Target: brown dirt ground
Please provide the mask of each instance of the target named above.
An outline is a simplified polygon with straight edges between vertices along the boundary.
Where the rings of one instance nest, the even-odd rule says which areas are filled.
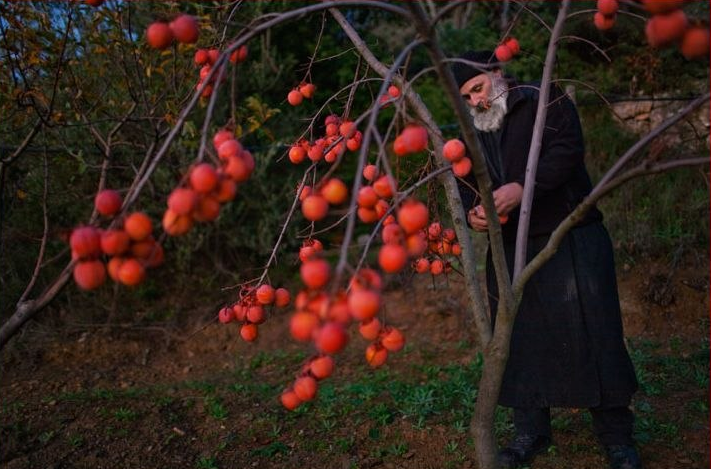
[[[382,449],[401,444],[405,451],[373,451],[372,426],[358,418],[339,417],[328,431],[309,420],[309,414],[287,415],[275,400],[223,400],[229,417],[220,421],[209,416],[199,387],[184,384],[208,382],[219,388],[235,383],[235,370],[261,354],[305,352],[288,337],[287,312],[279,313],[260,328],[260,338],[255,345],[238,340],[238,329],[213,323],[200,330],[197,321],[185,330],[170,328],[53,329],[37,328],[12,343],[2,355],[0,459],[4,468],[145,468],[149,467],[202,468],[221,467],[412,468],[474,467],[473,450],[466,434],[456,432],[450,425],[435,418],[422,428],[401,417],[381,427],[377,443]],[[664,262],[620,267],[620,291],[626,334],[632,343],[656,344],[652,354],[684,358],[708,349],[709,316],[708,263],[679,266],[668,279]],[[469,363],[472,349],[455,345],[473,339],[471,330],[459,313],[463,304],[462,282],[456,278],[442,279],[417,278],[410,284],[390,286],[386,299],[388,319],[405,331],[412,352],[393,356],[385,367],[395,373],[418,361],[430,364]],[[709,467],[708,379],[705,385],[672,387],[670,391],[643,397],[653,407],[655,422],[671,430],[671,443],[657,433],[639,448],[647,469],[692,468]],[[606,466],[583,412],[560,408],[553,415],[571,422],[555,432],[556,449],[535,460],[534,469],[597,469]],[[339,359],[333,384],[356,381],[372,372],[362,364],[363,341],[357,339]],[[239,376],[254,383],[282,386],[289,382],[289,373],[275,364],[259,367]],[[283,424],[288,431],[279,435],[262,416],[273,415],[272,426]],[[351,440],[347,450],[337,450],[333,442]],[[197,310],[194,315],[204,321],[210,312]],[[260,448],[276,448],[275,454],[260,453]],[[136,390],[151,389],[144,398]],[[96,399],[99,390],[111,395]]]

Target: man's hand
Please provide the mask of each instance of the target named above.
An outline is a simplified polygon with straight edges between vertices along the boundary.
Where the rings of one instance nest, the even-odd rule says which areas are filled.
[[[523,188],[518,182],[511,182],[513,183],[508,183],[501,186],[493,192],[494,203],[496,210],[499,215],[505,215],[517,207],[521,203],[523,192]]]
[[[468,213],[468,220],[471,225],[475,231],[480,232],[486,232],[488,227],[487,221],[485,217],[485,212],[480,204],[472,208]]]
[[[518,183],[514,182],[503,185],[493,192],[493,196],[495,205],[501,224],[505,224],[508,219],[508,213],[519,205],[522,199],[523,187]],[[477,205],[468,212],[468,221],[476,232],[485,232],[488,228],[488,224],[486,220],[485,211],[481,205]]]

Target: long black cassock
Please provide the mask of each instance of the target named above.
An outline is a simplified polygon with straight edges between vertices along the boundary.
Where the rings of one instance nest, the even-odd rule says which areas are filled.
[[[506,366],[499,403],[511,407],[606,407],[627,406],[637,387],[635,373],[624,342],[611,239],[602,223],[602,215],[595,207],[565,238],[557,252],[527,283],[513,329],[509,360]],[[584,164],[584,143],[578,115],[574,105],[560,90],[552,86],[534,192],[527,255],[529,260],[544,247],[552,231],[591,190],[591,182]],[[538,84],[520,85],[509,79],[508,111],[500,131],[476,133],[496,188],[511,181],[524,185],[526,163],[538,101]],[[509,220],[502,228],[509,272],[513,271],[515,243],[519,212],[517,208],[509,214]],[[494,321],[498,295],[491,255],[487,253],[487,282],[491,312]],[[458,183],[465,211],[479,203],[476,193],[467,185]],[[470,173],[466,181],[476,188],[475,178]]]

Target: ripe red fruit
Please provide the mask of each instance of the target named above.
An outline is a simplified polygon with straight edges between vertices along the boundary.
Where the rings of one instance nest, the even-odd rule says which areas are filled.
[[[395,273],[400,271],[405,265],[407,261],[407,252],[405,248],[398,244],[386,244],[381,247],[378,257],[379,264],[383,270],[388,273]]]
[[[290,105],[295,106],[300,105],[303,99],[303,95],[296,89],[294,89],[288,93],[287,97],[287,101],[288,101]]]
[[[117,191],[109,189],[105,189],[97,193],[94,201],[96,210],[103,216],[113,216],[119,211],[122,205],[122,199],[120,195]]]
[[[357,203],[359,207],[371,208],[374,207],[378,200],[378,196],[372,186],[364,186],[359,189],[357,199]]]
[[[199,34],[198,24],[196,20],[193,16],[186,14],[181,14],[171,22],[169,26],[175,38],[179,42],[189,44],[197,42]]]
[[[325,147],[323,143],[316,143],[308,149],[307,154],[308,158],[312,161],[320,161],[323,157]]]
[[[216,196],[216,200],[221,203],[225,203],[231,201],[236,197],[237,191],[237,183],[233,180],[228,177],[223,177],[219,180]]]
[[[348,336],[344,328],[341,324],[334,322],[329,322],[316,332],[315,342],[316,348],[323,353],[332,354],[338,353],[344,348],[348,341]]]
[[[101,252],[100,232],[95,228],[90,226],[75,228],[70,235],[70,246],[74,255],[75,255],[79,258],[85,258],[99,256]]]
[[[133,258],[127,258],[121,265],[118,272],[119,281],[125,285],[129,286],[133,286],[137,285],[143,281],[145,277],[145,270],[142,264],[137,260]]]
[[[309,401],[313,399],[316,395],[317,389],[317,382],[313,377],[309,376],[301,376],[303,377],[297,378],[294,384],[294,392],[299,399],[303,401]]]
[[[374,368],[378,367],[384,364],[387,359],[388,353],[387,349],[377,344],[372,344],[367,347],[365,353],[365,357],[370,366]]]
[[[594,24],[596,28],[602,31],[609,30],[614,26],[615,22],[615,16],[606,16],[599,12],[594,13]]]
[[[208,53],[208,59],[207,63],[211,65],[214,65],[217,61],[220,55],[220,51],[216,48],[212,48],[207,51]]]
[[[360,131],[356,131],[356,132],[353,138],[347,139],[346,144],[346,148],[351,151],[355,152],[356,151],[360,148],[362,140],[362,135]]]
[[[117,229],[110,229],[103,232],[100,239],[101,249],[104,253],[110,256],[114,256],[122,254],[128,250],[130,243],[130,239],[128,235],[125,231]]]
[[[388,198],[393,197],[396,185],[392,179],[388,175],[383,175],[374,182],[372,187],[374,191],[379,197],[384,198]]]
[[[248,49],[247,45],[242,45],[231,54],[229,59],[231,63],[240,63],[246,60],[248,53]]]
[[[251,174],[251,171],[246,160],[241,156],[230,156],[227,160],[226,164],[223,166],[223,170],[226,175],[236,182],[244,182],[248,180]],[[246,151],[241,154],[244,155]]]
[[[378,318],[373,318],[362,322],[359,326],[359,332],[364,339],[369,340],[375,340],[378,336],[380,332],[381,328],[381,324]]]
[[[94,7],[98,7],[102,5],[104,2],[104,0],[85,0],[85,2],[86,4]]]
[[[378,292],[368,289],[362,289],[356,290],[352,289],[348,295],[348,304],[353,318],[360,321],[364,321],[372,318],[376,315],[380,308],[381,298]]]
[[[520,47],[519,43],[517,39],[513,37],[509,37],[502,43],[505,45],[509,48],[514,56],[517,55],[520,51]]]
[[[465,157],[457,161],[452,163],[452,170],[454,175],[462,178],[468,175],[471,172],[472,166],[471,158]]]
[[[417,273],[425,273],[429,271],[430,267],[430,262],[425,258],[419,258],[413,263],[413,267]]]
[[[147,27],[146,34],[146,40],[150,46],[156,49],[164,49],[171,45],[173,38],[173,33],[168,24],[161,22],[154,22]]]
[[[311,340],[320,323],[319,319],[315,314],[308,312],[297,312],[290,318],[290,331],[293,338],[299,341],[307,341]]]
[[[209,55],[207,50],[205,49],[198,49],[195,54],[194,59],[194,61],[196,65],[204,65],[208,63],[209,59]]]
[[[439,259],[434,259],[430,264],[430,270],[431,274],[435,275],[439,275],[440,274],[444,271],[444,263]]]
[[[399,137],[396,137],[393,143],[393,150],[397,157],[398,156],[403,156],[407,154],[408,152],[403,139],[401,136],[397,136]]]
[[[359,207],[357,210],[357,215],[359,219],[364,223],[368,224],[376,222],[379,218],[377,213],[375,209],[363,207]]]
[[[275,289],[271,286],[266,284],[262,284],[256,291],[256,297],[258,302],[263,305],[268,305],[273,303],[275,299]]]
[[[124,258],[120,257],[112,257],[109,261],[106,268],[111,279],[118,283],[120,281],[118,273],[120,268],[124,261]]]
[[[310,99],[313,98],[315,92],[316,86],[311,83],[305,83],[301,85],[300,85],[298,89],[298,91],[302,94],[304,98]]]
[[[404,337],[401,332],[397,329],[392,327],[386,327],[381,339],[381,343],[387,350],[392,352],[396,352],[402,349],[404,345],[405,341]]]
[[[426,149],[428,144],[428,135],[427,131],[424,127],[417,125],[408,125],[402,132],[398,138],[402,138],[402,144],[406,153],[414,153],[422,151]]]
[[[218,314],[218,319],[220,323],[226,324],[234,320],[235,319],[234,315],[234,311],[229,307],[224,307],[222,308],[221,308]]]
[[[246,313],[248,308],[244,305],[241,303],[237,303],[232,306],[232,309],[236,320],[240,322],[244,322],[246,319]]]
[[[158,245],[152,236],[145,240],[133,243],[130,248],[132,255],[137,259],[144,261],[148,259],[151,255]]]
[[[377,166],[371,164],[366,166],[365,166],[363,170],[363,177],[367,180],[372,182],[378,175],[379,172]]]
[[[140,241],[148,237],[152,232],[152,223],[149,217],[145,214],[141,212],[134,212],[125,219],[124,224],[124,229],[132,240],[136,241]]]
[[[382,278],[378,272],[369,268],[361,268],[351,279],[349,287],[353,291],[357,291],[366,289],[378,291],[382,290]]]
[[[256,324],[245,324],[241,326],[240,335],[242,339],[248,342],[252,342],[257,338],[258,334],[258,329]]]
[[[302,202],[301,209],[304,216],[307,220],[313,221],[317,221],[325,218],[328,213],[328,202],[321,194],[311,194],[304,198]]]
[[[185,234],[192,228],[193,220],[191,216],[187,215],[180,215],[170,209],[167,209],[162,219],[162,226],[166,233],[172,236],[179,236]]]
[[[344,203],[348,197],[348,189],[344,182],[337,178],[332,178],[321,188],[321,193],[330,205],[338,205]]]
[[[442,228],[440,223],[438,222],[433,222],[428,226],[427,231],[428,238],[431,240],[437,240],[442,234]]]
[[[222,160],[226,160],[231,157],[235,157],[241,154],[243,149],[241,144],[234,137],[233,133],[227,130],[223,130],[215,134],[213,138],[213,142],[218,153],[218,157]]]
[[[197,203],[197,196],[192,189],[184,188],[176,188],[171,193],[168,198],[167,204],[170,210],[179,215],[189,215],[194,210]]]
[[[663,14],[681,8],[683,5],[685,0],[641,0],[645,8],[649,13],[654,14]]]
[[[444,158],[451,162],[455,162],[460,160],[464,157],[466,152],[466,148],[464,144],[461,140],[457,139],[451,139],[446,142],[443,148],[443,154]]]
[[[411,234],[427,226],[429,219],[429,214],[426,206],[420,202],[414,199],[409,199],[404,201],[397,213],[397,220],[401,227],[402,227],[406,234]]]
[[[196,209],[191,216],[198,222],[210,222],[215,220],[218,218],[220,210],[220,204],[214,196],[210,195],[201,195],[198,199]]]
[[[293,390],[285,390],[281,395],[280,399],[283,406],[288,410],[293,410],[298,407],[301,403],[301,401],[298,397]]]
[[[252,305],[247,308],[246,313],[246,319],[251,323],[255,324],[259,324],[263,323],[266,319],[264,309],[261,305]]]
[[[222,144],[230,140],[234,140],[237,145],[233,152],[231,148],[229,154],[237,155],[242,151],[242,147],[236,139],[235,141],[235,133],[227,129],[223,129],[216,132],[212,139],[212,144],[218,152],[218,156],[224,159],[224,155],[220,155],[219,150]],[[227,150],[227,147],[224,149]]]
[[[289,291],[284,288],[277,288],[275,292],[275,305],[278,307],[284,307],[289,305],[290,301],[290,295]]]
[[[400,91],[398,87],[394,85],[392,85],[388,87],[387,93],[390,97],[394,98],[398,98],[400,95]]]
[[[385,244],[401,244],[404,240],[404,233],[402,229],[398,224],[395,223],[384,226],[382,230],[382,239]]]
[[[340,135],[347,139],[348,139],[354,136],[357,129],[356,124],[352,121],[344,121],[339,127],[339,131]]]
[[[73,275],[76,284],[81,288],[85,290],[91,290],[99,287],[105,282],[106,276],[106,270],[104,264],[98,260],[92,260],[88,261],[80,261],[74,266]]]
[[[649,19],[645,31],[648,42],[652,47],[662,47],[668,45],[681,38],[686,30],[688,23],[685,13],[681,10],[675,10],[670,13],[666,14],[655,15]]]
[[[497,61],[502,62],[506,62],[512,59],[514,54],[508,46],[503,43],[495,48],[495,54]]]
[[[709,56],[709,29],[701,27],[689,27],[683,37],[680,49],[685,58],[689,60],[697,59],[701,59]]]
[[[337,322],[346,325],[350,324],[352,317],[347,303],[347,299],[345,295],[341,295],[338,299],[332,301],[328,308],[326,315],[328,320]]]
[[[338,116],[334,114],[330,114],[325,118],[324,123],[325,126],[329,126],[327,125],[332,124],[340,125],[341,120]]]
[[[300,268],[300,272],[302,280],[307,287],[311,289],[319,289],[326,285],[330,277],[330,267],[327,261],[320,259],[309,259],[302,264]]]
[[[309,370],[314,377],[318,379],[323,379],[328,377],[332,374],[334,366],[334,360],[329,356],[325,355],[315,358],[309,365]]]
[[[199,77],[200,81],[198,85],[204,80],[207,78],[213,68],[209,65],[205,65],[200,69],[199,73]],[[200,86],[196,87],[199,88],[199,87]]]
[[[288,156],[291,162],[295,164],[299,164],[305,159],[306,155],[306,150],[299,145],[295,145],[290,148]]]
[[[213,191],[217,187],[218,181],[217,173],[211,164],[207,163],[200,163],[191,170],[189,179],[192,187],[199,193],[208,193]]]
[[[603,15],[608,17],[616,14],[619,8],[618,0],[597,0],[597,10]]]
[[[427,244],[424,233],[419,231],[408,236],[405,241],[405,246],[410,257],[415,257],[423,255],[427,248]]]

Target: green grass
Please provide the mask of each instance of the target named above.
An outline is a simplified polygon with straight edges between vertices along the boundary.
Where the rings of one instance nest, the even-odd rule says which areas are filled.
[[[121,407],[113,411],[113,417],[118,421],[122,421],[126,422],[133,421],[137,419],[139,415],[136,411],[127,408]]]

